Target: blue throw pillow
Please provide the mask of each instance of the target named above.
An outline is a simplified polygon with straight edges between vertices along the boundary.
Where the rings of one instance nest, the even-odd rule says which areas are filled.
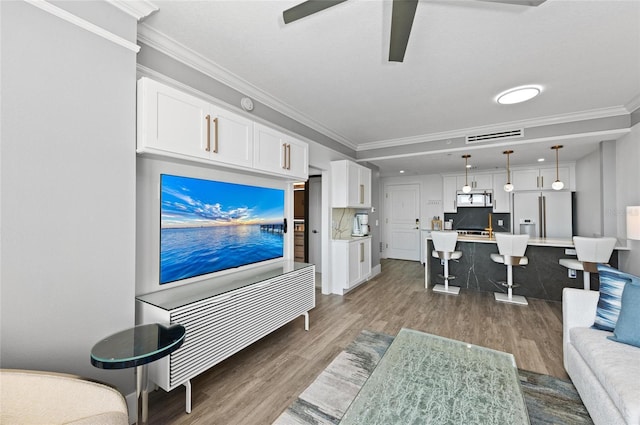
[[[608,338],[615,341],[635,346],[640,348],[640,278],[636,278],[632,282],[625,285],[622,296],[620,313],[615,328],[613,336],[609,336]]]
[[[635,276],[620,271],[614,268],[598,264],[598,270],[600,283],[599,292],[599,301],[598,301],[595,321],[593,327],[600,330],[614,331],[620,311],[622,293],[626,284],[632,281]]]

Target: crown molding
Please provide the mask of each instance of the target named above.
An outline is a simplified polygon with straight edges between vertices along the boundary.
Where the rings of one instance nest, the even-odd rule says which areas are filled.
[[[301,112],[279,100],[270,94],[259,88],[205,57],[146,24],[142,23],[138,27],[138,41],[218,81],[289,117],[310,128],[356,151],[358,145]]]
[[[38,8],[70,23],[90,32],[136,53],[140,50],[139,46],[109,31],[52,4],[44,0],[24,0],[28,3]]]
[[[553,136],[543,137],[533,139],[519,140],[511,140],[502,142],[480,145],[473,145],[457,146],[450,148],[397,154],[383,155],[356,159],[356,162],[378,161],[382,160],[409,157],[447,153],[462,152],[472,151],[489,147],[510,147],[527,144],[566,141],[578,138],[589,137],[596,137],[621,136],[631,132],[631,128],[624,128],[622,129],[606,130],[600,131]]]
[[[464,137],[471,134],[482,133],[489,133],[502,131],[513,128],[527,128],[580,121],[594,119],[605,118],[629,114],[628,108],[621,106],[604,108],[559,115],[508,122],[492,125],[474,127],[437,133],[433,133],[403,138],[384,140],[359,144],[357,151],[364,151],[382,148],[392,147]]]
[[[153,13],[159,10],[159,7],[154,4],[150,1],[146,0],[107,0],[107,2],[111,4],[115,7],[123,11],[133,17],[139,22]]]
[[[626,109],[631,113],[635,112],[636,110],[640,108],[640,94],[636,96],[625,105]]]

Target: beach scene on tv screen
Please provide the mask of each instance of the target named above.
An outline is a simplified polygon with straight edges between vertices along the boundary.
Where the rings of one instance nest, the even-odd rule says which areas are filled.
[[[170,175],[161,175],[160,284],[176,281],[282,257],[284,242],[283,226],[284,218],[284,190]]]

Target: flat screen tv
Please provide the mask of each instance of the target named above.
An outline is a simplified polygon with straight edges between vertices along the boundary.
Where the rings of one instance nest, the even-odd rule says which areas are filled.
[[[283,257],[285,224],[284,217],[285,190],[162,174],[161,181],[160,278],[160,284],[164,284],[246,265]]]

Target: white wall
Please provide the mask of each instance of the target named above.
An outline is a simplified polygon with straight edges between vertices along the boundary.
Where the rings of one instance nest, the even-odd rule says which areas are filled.
[[[600,150],[597,150],[577,161],[575,169],[576,177],[576,195],[577,227],[574,231],[576,235],[589,237],[602,236],[602,209],[601,186],[601,155]]]
[[[631,133],[618,140],[616,144],[616,197],[617,205],[616,210],[618,238],[626,239],[626,206],[640,205],[640,124],[637,124],[631,128]],[[629,251],[621,251],[619,258],[619,268],[624,271],[640,276],[640,241],[628,241],[628,246],[632,249]]]
[[[134,325],[135,189],[135,52],[89,32],[24,2],[1,2],[2,121],[1,190],[1,249],[0,260],[1,310],[1,367],[36,369],[75,373],[111,383],[127,394],[135,389],[133,369],[114,371],[98,369],[90,365],[90,350],[101,338]],[[84,17],[100,25],[100,19],[110,20],[110,29],[126,28],[120,36],[135,42],[136,20],[105,2],[91,2],[92,13]],[[84,5],[56,2],[61,7],[84,9]]]

